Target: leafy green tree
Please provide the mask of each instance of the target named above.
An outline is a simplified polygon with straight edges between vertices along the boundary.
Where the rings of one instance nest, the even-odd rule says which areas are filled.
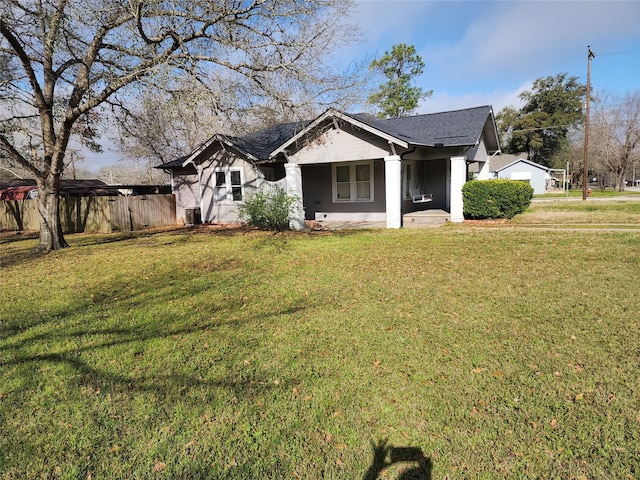
[[[583,105],[586,88],[576,77],[563,74],[536,79],[531,90],[520,93],[519,97],[524,103],[523,108],[505,107],[497,116],[498,128],[505,151],[512,153],[528,152],[530,159],[543,165],[553,166],[554,158],[569,148],[569,132],[584,123]]]
[[[380,109],[377,115],[381,118],[390,118],[410,115],[418,106],[420,100],[431,96],[432,90],[426,92],[420,87],[411,84],[413,79],[422,74],[425,66],[421,57],[417,54],[414,46],[402,43],[393,46],[391,52],[386,52],[382,57],[371,62],[369,69],[385,76],[387,81],[378,86],[378,90],[368,97],[368,103],[376,106]]]

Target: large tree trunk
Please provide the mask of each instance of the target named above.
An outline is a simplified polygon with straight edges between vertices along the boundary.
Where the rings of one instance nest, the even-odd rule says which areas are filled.
[[[48,252],[54,250],[58,250],[69,246],[64,238],[59,211],[60,204],[59,191],[60,174],[50,174],[44,181],[40,179],[37,180],[38,190],[37,206],[40,217],[40,234],[38,248],[39,251]]]
[[[618,167],[616,170],[616,184],[615,189],[619,192],[621,192],[625,190],[626,165],[625,165]]]

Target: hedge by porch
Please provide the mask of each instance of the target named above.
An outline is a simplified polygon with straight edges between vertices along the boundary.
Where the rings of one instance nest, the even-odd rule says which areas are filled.
[[[493,180],[475,180],[466,183],[463,188],[463,214],[466,219],[486,219],[511,218],[527,209],[533,196],[534,189],[526,182],[501,179]]]

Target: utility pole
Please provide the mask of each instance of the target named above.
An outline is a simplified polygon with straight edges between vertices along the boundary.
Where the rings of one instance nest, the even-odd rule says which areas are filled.
[[[582,199],[584,202],[587,198],[588,176],[588,146],[589,124],[590,107],[591,69],[591,61],[595,56],[595,55],[588,45],[588,66],[587,79],[586,102],[586,111],[584,141],[584,149],[583,172]]]

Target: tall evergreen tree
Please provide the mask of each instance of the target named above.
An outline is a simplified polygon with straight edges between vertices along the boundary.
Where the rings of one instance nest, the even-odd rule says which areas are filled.
[[[418,106],[420,100],[431,96],[432,91],[425,91],[420,87],[412,85],[412,80],[423,73],[425,65],[421,57],[417,54],[414,46],[402,43],[393,46],[391,52],[387,51],[382,57],[373,61],[370,65],[370,70],[380,73],[388,80],[378,86],[378,90],[368,97],[368,103],[376,106],[380,109],[377,115],[381,118],[399,117],[410,115]]]

